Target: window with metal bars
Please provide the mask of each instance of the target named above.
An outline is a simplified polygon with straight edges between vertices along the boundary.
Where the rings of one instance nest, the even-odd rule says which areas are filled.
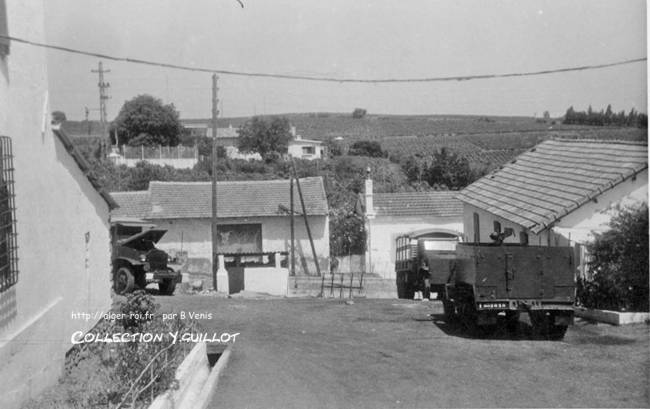
[[[18,277],[16,231],[14,185],[14,174],[12,148],[11,138],[4,136],[0,136],[0,293],[6,290],[17,283]]]

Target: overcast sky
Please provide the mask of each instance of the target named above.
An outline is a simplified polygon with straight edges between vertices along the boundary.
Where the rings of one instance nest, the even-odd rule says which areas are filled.
[[[183,65],[239,71],[368,79],[433,77],[521,72],[608,63],[647,56],[646,5],[644,0],[460,1],[411,0],[407,1],[385,0],[361,1],[339,0],[243,0],[243,10],[236,0],[46,0],[48,43],[106,54]],[[240,116],[296,112],[350,112],[356,107],[366,108],[369,113],[539,115],[548,109],[552,115],[562,115],[569,105],[585,111],[590,103],[597,110],[611,103],[615,110],[635,108],[647,113],[647,66],[645,62],[605,69],[520,78],[385,85],[326,83],[220,75],[221,116]],[[113,120],[124,101],[145,92],[174,104],[184,118],[210,117],[211,81],[209,73],[194,73],[104,60],[104,66],[112,71],[105,78],[111,84],[108,117]],[[51,106],[64,111],[70,119],[83,119],[85,106],[98,109],[97,74],[91,74],[99,59],[58,52],[49,52]],[[91,119],[98,119],[98,111],[91,111]]]

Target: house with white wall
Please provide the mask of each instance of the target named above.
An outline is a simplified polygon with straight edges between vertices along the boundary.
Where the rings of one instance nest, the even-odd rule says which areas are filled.
[[[396,193],[373,193],[373,184],[371,179],[367,179],[363,196],[358,203],[362,207],[367,237],[366,266],[366,272],[376,274],[385,279],[394,279],[396,274],[395,270],[396,240],[399,236],[407,234],[417,236],[440,232],[462,235],[463,229],[463,220],[462,203],[454,197],[458,192],[450,191],[408,192]]]
[[[212,201],[212,187],[210,182],[161,182],[151,181],[147,191],[125,192],[112,192],[112,196],[121,207],[112,212],[114,218],[130,217],[141,219],[168,230],[157,246],[171,254],[181,253],[186,255],[192,273],[207,273],[211,271],[212,248],[211,231]],[[289,252],[291,247],[290,180],[264,180],[260,181],[218,181],[217,186],[217,210],[218,252],[222,254],[231,254]],[[308,221],[321,272],[329,271],[329,222],[327,202],[322,177],[309,177],[300,180]],[[296,275],[316,275],[316,269],[306,228],[304,222],[297,187],[294,182],[294,226]]]
[[[86,163],[75,150],[66,134],[50,125],[46,52],[43,48],[5,41],[0,47],[0,360],[0,407],[11,409],[55,383],[63,371],[65,354],[71,347],[70,337],[76,331],[89,331],[97,321],[94,317],[87,320],[73,314],[109,310],[111,302],[111,244],[109,228],[109,210],[116,205],[109,196],[101,191],[89,175]],[[0,0],[0,34],[44,42],[44,1]]]
[[[512,229],[512,235],[504,239],[504,243],[524,243],[532,245],[554,246],[581,245],[593,239],[593,232],[599,233],[608,229],[608,223],[621,206],[628,206],[648,201],[648,156],[647,143],[607,140],[553,139],[543,142],[492,173],[480,179],[459,192],[457,198],[463,202],[463,219],[466,240],[472,242],[491,242],[490,234],[496,231],[503,232],[507,229]]]

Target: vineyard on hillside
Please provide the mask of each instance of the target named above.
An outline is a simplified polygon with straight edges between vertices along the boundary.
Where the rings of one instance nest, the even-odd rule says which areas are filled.
[[[396,161],[401,161],[413,155],[428,156],[441,149],[445,148],[467,159],[474,168],[490,170],[502,165],[532,147],[549,138],[568,138],[611,139],[642,141],[647,140],[647,130],[635,128],[593,128],[588,128],[569,130],[555,130],[524,132],[510,132],[446,135],[387,137],[381,140],[382,149],[388,152],[389,157]]]

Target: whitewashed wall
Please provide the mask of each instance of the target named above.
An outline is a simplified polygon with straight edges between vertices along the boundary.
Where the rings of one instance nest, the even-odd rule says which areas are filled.
[[[410,232],[425,230],[449,230],[462,233],[463,229],[463,223],[461,217],[395,217],[384,216],[375,218],[370,221],[370,239],[369,243],[371,251],[370,260],[371,267],[368,272],[377,274],[384,278],[395,278],[395,263],[396,241],[397,237]]]
[[[169,230],[157,245],[163,250],[173,252],[182,251],[187,252],[189,258],[198,258],[211,259],[211,222],[209,218],[201,219],[152,220],[157,226]],[[219,224],[262,224],[262,252],[289,251],[290,243],[290,222],[288,217],[257,217],[259,218],[225,219],[219,219]],[[315,248],[322,272],[329,272],[329,225],[327,216],[309,216],[309,222]],[[301,274],[316,274],[314,262],[308,237],[302,217],[295,217],[296,263],[296,273]]]
[[[70,336],[76,330],[89,330],[96,321],[71,319],[72,312],[106,311],[110,305],[110,247],[108,206],[91,185],[50,128],[50,107],[48,103],[46,55],[43,49],[13,43],[9,55],[0,60],[0,134],[12,137],[15,173],[15,197],[18,240],[19,276],[17,284],[0,295],[0,408],[15,408],[22,401],[54,383],[62,371],[65,352],[71,347]],[[7,0],[9,35],[45,42],[43,1]]]

